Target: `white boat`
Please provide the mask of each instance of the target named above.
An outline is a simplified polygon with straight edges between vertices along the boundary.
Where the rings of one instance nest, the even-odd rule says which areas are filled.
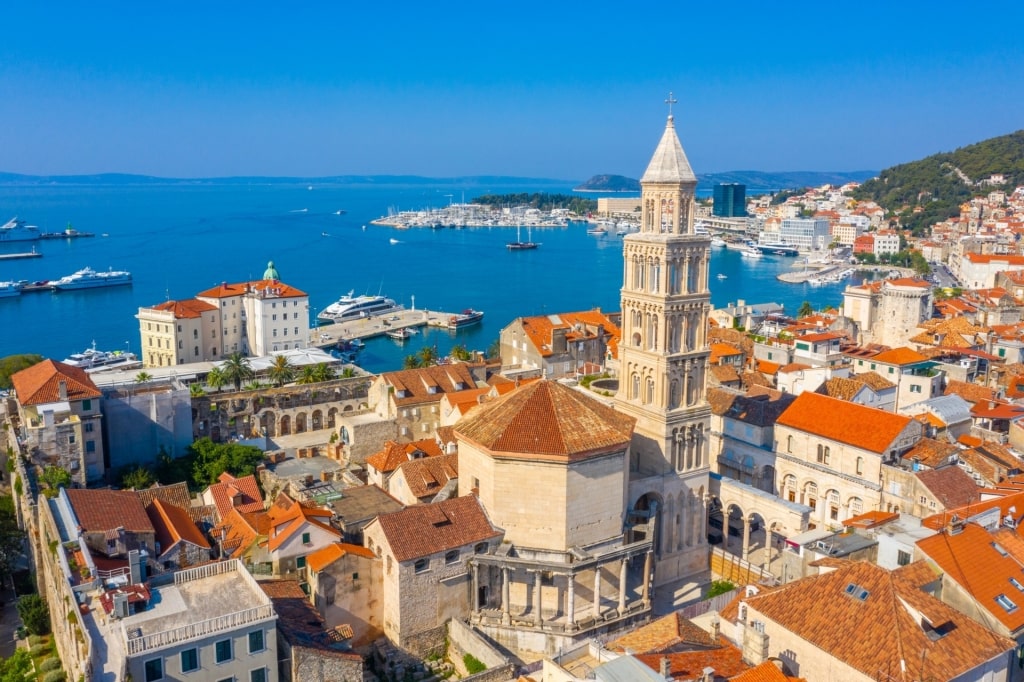
[[[40,234],[38,227],[27,225],[16,217],[15,217],[0,227],[0,242],[36,241],[40,239]]]
[[[105,352],[97,350],[95,340],[91,347],[80,353],[76,353],[63,360],[63,363],[86,371],[102,369],[109,369],[119,367],[130,366],[139,362],[137,357],[134,353],[122,351]]]
[[[403,328],[386,331],[386,335],[390,338],[399,341],[404,341],[411,337],[416,332],[408,328]]]
[[[7,281],[2,281],[0,284],[0,298],[7,297],[12,297],[20,295],[22,292],[22,287],[24,286],[24,282]]]
[[[717,274],[717,279],[722,280],[727,279],[727,275],[723,274],[724,273],[721,273]]]
[[[757,259],[763,258],[763,254],[756,249],[751,247],[744,248],[740,252],[742,257],[746,258]]]
[[[396,244],[400,243],[400,240],[394,238],[390,238],[392,239],[389,239],[389,243],[393,245]]]
[[[711,240],[711,245],[718,247],[724,247],[727,245],[726,241],[718,237],[713,237]]]
[[[354,291],[350,291],[336,302],[328,306],[318,315],[318,319],[329,322],[335,322],[361,318],[403,309],[403,307],[392,299],[379,295],[373,296],[369,295],[353,296]]]
[[[126,271],[116,271],[98,272],[87,267],[50,283],[51,288],[57,291],[73,290],[123,285],[130,285],[132,281],[131,273]]]

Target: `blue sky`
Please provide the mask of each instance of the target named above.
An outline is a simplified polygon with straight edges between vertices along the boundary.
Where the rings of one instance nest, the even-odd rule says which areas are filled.
[[[639,177],[662,131],[668,90],[676,93],[676,127],[695,171],[876,169],[1024,128],[1024,41],[1014,34],[1024,22],[1024,4],[988,3],[983,14],[960,3],[792,3],[766,10],[769,3],[583,3],[550,1],[545,3],[263,2],[154,3],[0,2],[0,102],[0,171],[36,174],[124,172],[180,177],[247,175],[413,174],[435,176],[494,174],[579,179],[601,172]]]

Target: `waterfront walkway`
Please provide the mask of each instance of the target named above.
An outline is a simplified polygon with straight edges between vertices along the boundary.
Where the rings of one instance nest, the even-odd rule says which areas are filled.
[[[385,314],[326,324],[310,330],[310,345],[325,348],[333,347],[340,340],[366,339],[385,335],[387,332],[406,328],[415,329],[425,326],[447,328],[449,319],[456,313],[424,310],[403,310],[390,311]]]

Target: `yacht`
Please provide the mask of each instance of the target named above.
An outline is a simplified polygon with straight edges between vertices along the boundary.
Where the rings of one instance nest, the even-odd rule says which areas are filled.
[[[484,315],[482,311],[474,310],[471,308],[463,311],[462,313],[451,316],[448,321],[447,326],[449,330],[453,330],[473,325],[481,321]]]
[[[747,258],[755,259],[759,259],[763,257],[762,253],[754,247],[748,246],[740,251],[741,256]]]
[[[138,363],[138,358],[134,353],[122,351],[105,352],[97,350],[95,340],[91,347],[80,353],[75,353],[63,360],[64,364],[87,371],[102,369],[108,369],[118,367],[131,366]]]
[[[727,279],[728,276],[723,273],[720,273],[716,275],[717,279],[722,280]]]
[[[41,236],[38,227],[26,225],[25,222],[15,217],[0,227],[0,242],[33,241],[39,240]]]
[[[711,241],[711,245],[717,247],[724,247],[727,245],[726,241],[718,237],[712,237]]]
[[[381,295],[366,295],[354,296],[354,291],[350,291],[336,302],[329,305],[318,315],[318,319],[327,322],[337,322],[361,318],[403,309],[401,305],[397,304],[394,300]]]
[[[535,249],[541,244],[532,242],[532,228],[528,225],[528,239],[525,243],[521,239],[521,226],[517,226],[517,238],[515,242],[510,242],[506,244],[507,249],[512,250],[526,250]]]
[[[129,285],[133,282],[130,272],[109,270],[105,272],[98,272],[86,267],[70,275],[61,278],[50,283],[51,288],[57,291],[73,290],[121,285]]]

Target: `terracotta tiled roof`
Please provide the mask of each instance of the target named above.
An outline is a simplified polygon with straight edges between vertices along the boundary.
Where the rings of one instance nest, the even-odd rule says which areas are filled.
[[[852,378],[834,377],[824,382],[816,391],[817,393],[841,400],[846,401],[852,401],[858,393],[865,389],[865,384]]]
[[[121,527],[130,532],[144,532],[153,533],[154,529],[139,498],[134,491],[119,491],[107,489],[65,489],[80,525],[88,532],[103,532]]]
[[[19,403],[23,405],[35,405],[60,402],[60,382],[64,382],[66,389],[66,396],[69,401],[76,401],[101,397],[102,394],[84,370],[59,362],[47,359],[12,375],[10,379]]]
[[[877,392],[892,388],[895,388],[895,384],[887,380],[876,372],[872,371],[868,371],[856,375],[852,378],[869,386],[873,391]]]
[[[889,286],[911,287],[928,289],[931,288],[931,284],[927,281],[918,277],[904,277],[885,280],[885,284]]]
[[[404,462],[398,468],[395,473],[401,472],[405,479],[413,496],[421,500],[435,496],[452,480],[458,478],[458,454],[440,455],[436,457],[422,458]]]
[[[968,253],[963,256],[972,263],[985,264],[994,262],[999,263],[1005,263],[1009,265],[1024,265],[1024,256],[1004,254],[990,254]]]
[[[880,454],[884,453],[911,421],[911,418],[878,409],[845,402],[811,392],[803,392],[780,416],[777,423],[828,439],[847,444]]]
[[[687,681],[700,679],[706,667],[714,669],[717,676],[729,678],[739,674],[750,668],[742,659],[742,652],[723,638],[717,648],[662,654],[637,654],[636,659],[655,671],[660,672],[663,657],[668,659],[669,673],[672,680]]]
[[[906,347],[899,347],[878,354],[871,359],[875,362],[902,366],[927,361],[927,358],[916,351]]]
[[[709,365],[709,371],[712,378],[720,384],[731,384],[738,385],[740,382],[740,377],[735,368],[731,365],[713,365]]]
[[[771,390],[757,389],[744,394],[734,390],[719,388],[710,388],[707,392],[707,399],[714,414],[761,427],[773,426],[778,417],[796,398],[791,394]]]
[[[409,561],[452,549],[475,544],[498,536],[502,533],[493,528],[475,496],[469,495],[431,504],[416,505],[394,513],[381,515],[370,524],[379,523],[392,553],[399,562]]]
[[[243,513],[236,509],[231,509],[218,528],[214,529],[213,533],[216,538],[223,530],[223,539],[221,543],[224,552],[230,557],[237,558],[245,555],[252,546],[269,534],[270,524],[269,515],[263,511],[248,513]]]
[[[871,511],[847,519],[841,522],[844,526],[853,528],[870,529],[890,522],[899,519],[900,515],[896,513],[877,511]]]
[[[800,371],[804,370],[811,369],[811,366],[804,363],[795,362],[784,365],[777,371],[781,374],[786,374]]]
[[[229,284],[225,283],[199,293],[196,297],[209,298],[223,298],[243,295],[248,292],[260,292],[268,290],[276,291],[275,297],[281,298],[306,297],[307,293],[276,280],[257,280],[255,281]]]
[[[209,486],[207,493],[211,496],[221,518],[224,519],[230,510],[235,508],[244,513],[250,513],[264,510],[264,504],[254,474],[237,478],[226,472],[220,476],[218,482]]]
[[[920,482],[938,501],[946,509],[964,506],[980,500],[980,489],[973,479],[958,466],[949,466],[938,469],[916,472],[916,477]]]
[[[715,646],[715,642],[709,633],[682,616],[677,611],[636,629],[608,643],[606,648],[612,651],[637,653],[660,653],[682,644],[696,645],[706,647]]]
[[[767,660],[762,663],[734,677],[730,678],[730,682],[806,682],[805,678],[793,677],[786,675],[781,668],[781,662],[774,660]]]
[[[315,526],[323,530],[340,537],[341,533],[330,525],[330,520],[333,514],[330,510],[318,508],[308,507],[293,500],[281,492],[275,502],[268,511],[270,522],[270,530],[268,540],[268,549],[273,552],[279,548],[289,538],[308,525]]]
[[[799,340],[814,343],[834,340],[846,338],[845,333],[833,332],[824,332],[820,333],[815,333],[805,334],[798,337]]]
[[[382,450],[375,453],[366,459],[366,463],[381,473],[390,473],[403,463],[417,457],[434,457],[443,454],[435,439],[424,439],[407,443],[397,443],[393,441],[386,441]]]
[[[317,572],[321,571],[329,565],[348,554],[352,554],[366,558],[372,559],[376,557],[373,552],[367,548],[357,545],[338,542],[326,546],[306,556],[307,565],[313,572]]]
[[[958,395],[970,403],[975,403],[993,400],[997,394],[993,389],[976,384],[952,379],[948,380],[944,395]]]
[[[760,372],[767,375],[775,375],[779,370],[781,366],[780,364],[758,359],[756,369]]]
[[[492,456],[514,456],[529,455],[534,458],[564,461],[573,461],[623,448],[630,442],[634,423],[633,419],[578,391],[555,382],[545,380],[529,384],[475,410],[455,426],[460,439],[472,442],[489,451]]]
[[[552,333],[554,329],[567,329],[566,341],[575,341],[595,337],[591,330],[601,324],[608,336],[607,345],[613,356],[617,355],[617,346],[620,335],[620,329],[608,316],[599,309],[594,310],[527,317],[521,318],[521,323],[527,337],[543,358],[551,355]]]
[[[293,580],[268,580],[259,582],[260,587],[272,602],[274,611],[278,616],[277,624],[279,632],[291,646],[301,646],[317,649],[317,655],[321,657],[361,661],[363,657],[352,652],[335,649],[331,646],[337,637],[333,629],[327,629],[321,615],[313,606],[297,581]]]
[[[748,607],[776,623],[825,653],[874,679],[881,672],[906,670],[904,679],[952,679],[1014,649],[1015,642],[997,635],[923,591],[898,570],[892,572],[868,562],[858,561],[832,571],[791,583],[779,589],[746,598]]]
[[[458,391],[475,389],[476,385],[468,368],[462,363],[447,365],[438,365],[422,368],[381,373],[380,378],[385,384],[395,388],[391,398],[396,406],[403,406],[439,402],[444,394],[451,394]]]
[[[179,301],[169,300],[151,307],[152,310],[167,311],[171,311],[176,319],[193,319],[200,318],[202,313],[217,310],[217,306],[195,299],[188,299]]]
[[[1018,548],[997,542],[998,536],[973,523],[966,523],[959,533],[942,532],[917,542],[918,548],[943,571],[973,597],[977,603],[1011,631],[1024,627],[1024,601],[1024,593],[1010,581],[1011,577],[1019,583],[1024,583],[1021,568],[1024,557],[1010,552]],[[1016,608],[1009,610],[995,601],[998,595],[1004,595]]]
[[[733,357],[742,355],[742,351],[731,344],[725,343],[711,343],[709,347],[711,352],[709,362],[713,364],[718,364],[722,358]]]
[[[147,510],[147,514],[155,530],[157,540],[161,546],[161,553],[168,551],[175,544],[180,541],[185,541],[203,548],[210,549],[209,543],[194,523],[185,509],[165,502],[158,498],[154,500]]]
[[[923,465],[933,469],[948,465],[950,456],[957,454],[960,450],[957,445],[925,437],[921,439],[908,451],[901,456],[907,463],[912,462],[915,458]]]
[[[157,499],[159,499],[187,510],[191,507],[191,497],[186,482],[180,482],[168,485],[153,484],[150,488],[135,491],[145,508],[147,508]]]

